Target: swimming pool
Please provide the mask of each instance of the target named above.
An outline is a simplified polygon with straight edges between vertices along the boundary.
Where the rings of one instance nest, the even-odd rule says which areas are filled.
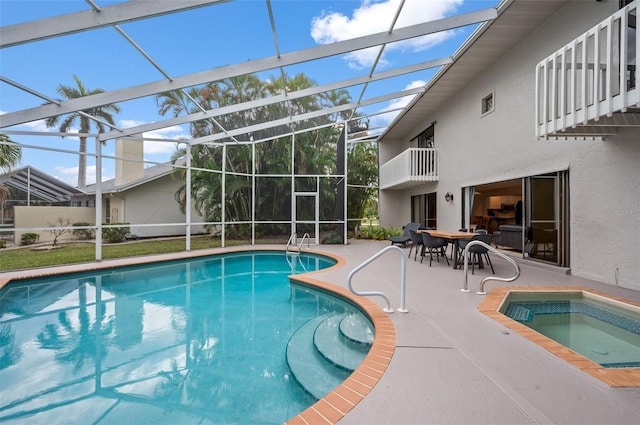
[[[584,287],[495,287],[478,306],[478,310],[586,373],[612,387],[640,386],[640,303],[635,302]]]
[[[634,309],[630,306],[625,307],[582,292],[540,294],[523,292],[509,295],[501,312],[511,318],[518,321],[595,362],[606,368],[632,368],[640,367],[640,309]]]
[[[252,423],[282,423],[316,401],[297,384],[286,363],[285,354],[290,337],[306,323],[319,317],[361,313],[354,306],[325,292],[289,284],[286,275],[330,267],[336,261],[322,256],[304,254],[291,258],[281,252],[253,251],[115,269],[14,282],[0,291],[0,381],[1,385],[0,420],[4,423]]]

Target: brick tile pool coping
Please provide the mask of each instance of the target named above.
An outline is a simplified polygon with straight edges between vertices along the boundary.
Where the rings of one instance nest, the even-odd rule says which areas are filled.
[[[357,296],[345,288],[334,285],[312,277],[333,268],[341,267],[346,264],[345,260],[334,254],[317,251],[304,251],[329,257],[337,261],[335,265],[327,269],[290,276],[295,282],[328,292],[349,301],[362,310],[371,321],[375,330],[375,337],[369,353],[355,371],[337,387],[305,410],[285,422],[288,425],[314,425],[335,424],[357,405],[375,386],[388,368],[396,347],[396,333],[395,328],[387,313],[383,312],[381,307],[366,298]],[[258,251],[284,251],[277,248],[253,247],[221,248],[194,252],[167,254],[149,258],[141,257],[82,264],[43,269],[27,270],[0,277],[0,289],[12,281],[70,273],[100,270],[116,267],[145,264],[237,252]]]
[[[541,293],[546,292],[585,292],[631,305],[640,307],[640,303],[614,296],[592,289],[581,287],[551,287],[499,287],[492,289],[478,306],[479,311],[500,323],[536,344],[595,378],[612,387],[635,387],[640,386],[640,368],[605,368],[581,355],[517,321],[510,318],[499,311],[502,304],[511,292]]]

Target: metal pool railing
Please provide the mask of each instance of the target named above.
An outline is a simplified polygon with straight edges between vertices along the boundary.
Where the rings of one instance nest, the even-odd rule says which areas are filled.
[[[520,275],[520,268],[516,261],[484,242],[479,240],[471,240],[465,247],[463,255],[464,255],[464,285],[461,291],[464,292],[471,292],[468,288],[468,257],[469,247],[476,245],[480,245],[485,247],[502,258],[510,262],[514,267],[516,271],[515,275],[509,278],[502,278],[494,276],[489,276],[483,279],[480,284],[479,291],[477,291],[477,295],[485,295],[484,286],[488,281],[511,282],[516,280]]]
[[[347,282],[349,290],[356,295],[361,296],[380,296],[386,301],[387,307],[383,308],[384,312],[391,313],[395,310],[391,308],[389,299],[383,292],[377,291],[365,291],[361,292],[356,290],[352,287],[352,279],[355,274],[381,256],[387,252],[392,250],[397,252],[400,254],[401,262],[401,302],[400,307],[396,310],[402,313],[409,313],[405,306],[406,271],[406,259],[403,250],[396,246],[388,246],[377,253],[353,269],[348,275]]]
[[[311,247],[309,241],[310,237],[311,236],[307,233],[304,234],[299,244],[297,244],[297,234],[293,232],[289,239],[286,246],[286,251],[290,252],[289,251],[289,247],[293,244],[299,254],[299,251],[300,253],[305,240],[307,240],[307,248]]]

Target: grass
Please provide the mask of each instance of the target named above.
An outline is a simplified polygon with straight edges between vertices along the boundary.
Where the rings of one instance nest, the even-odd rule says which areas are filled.
[[[0,251],[0,271],[4,272],[54,266],[91,262],[95,260],[95,245],[91,243],[78,243],[66,243],[59,249],[36,251],[31,250],[32,247],[28,246],[15,249]],[[102,259],[111,259],[178,252],[185,251],[185,237],[157,240],[146,240],[102,246]],[[206,237],[191,237],[191,250],[220,247],[220,240]],[[241,241],[234,243],[234,241],[227,241],[227,245],[236,245],[246,243]]]

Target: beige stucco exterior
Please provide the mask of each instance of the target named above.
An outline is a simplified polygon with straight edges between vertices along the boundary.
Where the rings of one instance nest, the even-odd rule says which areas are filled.
[[[70,226],[76,223],[86,223],[95,224],[95,208],[75,207],[49,206],[14,206],[15,228],[36,228],[58,226],[64,224],[68,221]],[[49,231],[44,231],[32,230],[28,233],[35,233],[39,234],[39,242],[46,242],[53,241],[54,235]],[[61,235],[57,241],[61,241],[77,238],[70,231]],[[22,235],[29,232],[16,231],[14,240],[19,245]]]
[[[579,138],[537,139],[535,135],[535,66],[540,61],[617,10],[618,2],[572,1],[488,69],[481,73],[467,86],[452,97],[433,116],[425,116],[423,126],[414,128],[417,135],[435,120],[435,145],[440,155],[440,181],[402,190],[382,190],[380,194],[380,216],[382,225],[401,226],[411,219],[410,200],[412,195],[437,192],[437,227],[458,229],[463,221],[460,194],[461,188],[568,169],[570,184],[570,268],[572,274],[630,288],[640,289],[640,264],[637,260],[638,249],[635,231],[640,225],[640,128],[621,128],[616,135],[604,138]],[[408,140],[383,139],[380,144],[380,157],[382,164],[411,146]],[[481,98],[494,92],[495,111],[481,116]],[[456,195],[454,202],[446,203],[443,196],[446,191]]]
[[[179,189],[181,182],[174,180],[169,174],[156,179],[120,192],[114,192],[104,195],[104,199],[109,199],[111,222],[126,222],[131,224],[131,234],[140,237],[186,235],[186,216],[180,210],[179,205],[175,198],[175,194]],[[203,233],[203,226],[191,226],[191,234]],[[202,221],[201,217],[193,209],[191,212],[192,222]],[[106,219],[106,202],[103,200],[103,219]]]

